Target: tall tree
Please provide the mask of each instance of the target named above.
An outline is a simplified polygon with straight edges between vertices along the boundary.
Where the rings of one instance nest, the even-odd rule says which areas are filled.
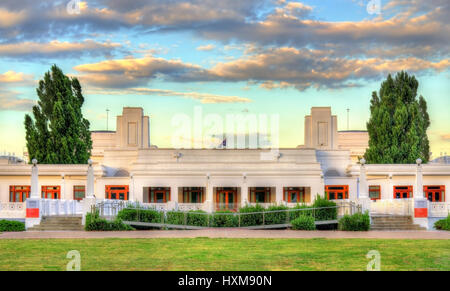
[[[82,164],[87,163],[91,153],[92,143],[89,127],[89,121],[83,117],[81,108],[84,102],[81,86],[77,78],[70,78],[63,74],[62,70],[53,64],[50,71],[46,73],[43,79],[39,81],[39,86],[36,91],[39,98],[38,105],[33,107],[33,112],[34,120],[26,113],[25,118],[26,140],[30,161],[35,158],[41,163],[46,164]]]
[[[427,111],[427,104],[425,100],[422,96],[417,97],[417,91],[419,84],[415,77],[403,72],[398,72],[394,79],[389,74],[386,80],[382,83],[378,94],[373,91],[370,108],[371,116],[367,124],[369,136],[369,147],[364,155],[368,163],[387,164],[400,164],[415,163],[417,158],[421,158],[425,163],[429,161],[430,155],[429,150],[430,150],[427,130],[430,125],[430,120]]]

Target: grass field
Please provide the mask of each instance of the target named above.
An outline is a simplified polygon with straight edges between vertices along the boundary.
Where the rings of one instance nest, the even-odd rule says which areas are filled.
[[[365,270],[369,260],[365,256],[371,249],[381,252],[381,270],[450,270],[450,242],[446,240],[414,240],[336,239],[222,239],[195,238],[191,239],[90,239],[0,240],[0,270],[65,270],[70,259],[65,258],[69,250],[78,250],[81,255],[81,270],[87,270]]]

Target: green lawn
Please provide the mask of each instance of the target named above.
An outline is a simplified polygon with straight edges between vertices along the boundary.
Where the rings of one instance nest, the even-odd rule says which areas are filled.
[[[88,270],[366,270],[366,266],[369,261],[366,257],[367,251],[376,250],[381,253],[381,270],[450,270],[450,242],[446,240],[409,240],[341,239],[221,239],[196,238],[192,239],[88,239],[0,240],[0,270],[65,270],[69,259],[65,259],[69,250],[78,250],[81,255],[81,270]]]

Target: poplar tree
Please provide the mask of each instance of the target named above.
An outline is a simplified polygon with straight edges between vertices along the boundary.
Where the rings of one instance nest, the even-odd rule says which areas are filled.
[[[36,89],[39,100],[32,110],[34,119],[29,114],[25,115],[26,144],[28,151],[30,161],[35,158],[42,164],[86,164],[90,157],[92,146],[92,142],[89,127],[89,121],[82,116],[82,108],[84,101],[81,86],[77,78],[70,78],[63,73],[61,69],[54,65],[50,69],[45,75],[43,79],[39,81],[39,87]]]
[[[369,135],[369,147],[364,155],[368,163],[379,164],[413,164],[419,157],[425,163],[429,161],[430,155],[430,150],[427,130],[430,125],[430,119],[427,110],[427,103],[423,96],[417,97],[417,91],[419,84],[415,77],[403,71],[398,73],[394,78],[389,74],[386,80],[382,83],[378,94],[373,91],[372,96],[370,109],[371,115],[367,124],[367,128]]]

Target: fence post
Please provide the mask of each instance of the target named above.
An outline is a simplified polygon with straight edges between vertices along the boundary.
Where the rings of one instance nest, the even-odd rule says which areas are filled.
[[[263,210],[263,227],[265,224],[265,213]]]
[[[240,229],[241,225],[241,213],[238,213],[238,226]]]
[[[187,229],[187,212],[183,212],[184,214],[184,221],[185,229]]]

